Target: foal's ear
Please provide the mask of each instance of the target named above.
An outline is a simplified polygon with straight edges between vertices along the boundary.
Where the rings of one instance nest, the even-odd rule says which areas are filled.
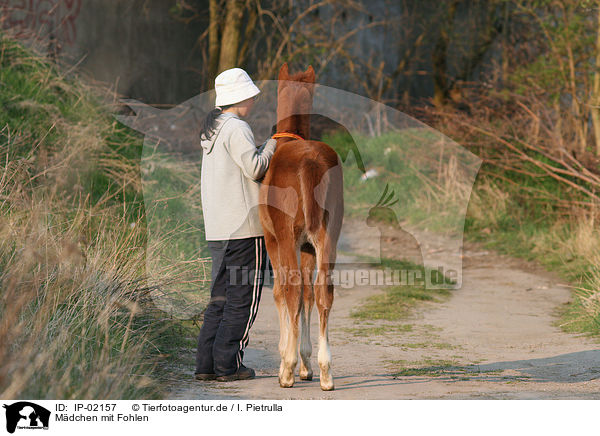
[[[315,72],[311,64],[306,71],[305,70],[304,77],[306,82],[313,83],[315,82]]]
[[[287,62],[283,64],[283,65],[280,69],[278,79],[281,80],[288,80],[289,78],[289,71]]]

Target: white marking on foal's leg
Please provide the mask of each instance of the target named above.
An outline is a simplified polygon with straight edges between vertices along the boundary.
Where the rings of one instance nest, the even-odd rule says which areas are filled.
[[[280,364],[279,377],[281,379],[283,373],[284,367],[284,362],[285,352],[287,344],[288,329],[289,323],[289,318],[287,314],[287,309],[284,303],[279,311],[280,329],[279,351],[281,360]]]
[[[311,310],[303,305],[301,313],[301,340],[300,351],[301,361],[299,375],[301,380],[312,380],[313,373],[310,361],[310,358],[312,354],[312,345],[310,339],[310,324]]]
[[[294,385],[295,369],[298,359],[299,316],[300,316],[301,295],[300,288],[300,277],[298,267],[293,270],[287,271],[284,301],[287,309],[287,337],[283,354],[279,382],[281,387],[291,387]]]
[[[294,374],[296,365],[298,361],[298,328],[297,321],[295,327],[292,317],[288,317],[288,322],[287,339],[285,348],[282,359],[282,363],[280,369],[280,373],[279,382],[281,387],[292,387],[294,384]]]
[[[279,373],[280,379],[283,372],[283,361],[286,345],[288,325],[288,320],[287,309],[284,297],[281,292],[281,288],[276,275],[274,278],[274,298],[275,302],[278,312],[279,318],[280,336],[278,349],[280,354],[281,361]]]
[[[323,253],[317,245],[316,252],[318,266],[317,275],[317,282],[314,287],[319,290],[316,295],[320,318],[318,362],[320,369],[320,383],[322,390],[327,391],[334,389],[333,378],[331,374],[331,355],[328,336],[328,320],[331,307],[331,303],[327,303],[328,293],[328,270],[322,266],[329,260],[323,260]]]
[[[320,331],[319,343],[318,360],[320,371],[320,384],[323,391],[334,390],[333,378],[331,372],[331,355],[328,337],[328,327],[326,327],[324,332]]]

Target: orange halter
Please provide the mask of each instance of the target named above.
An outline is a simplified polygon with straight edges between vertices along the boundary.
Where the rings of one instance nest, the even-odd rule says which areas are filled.
[[[274,139],[286,137],[291,138],[302,140],[305,139],[300,136],[296,134],[289,132],[278,132],[280,133],[276,133],[271,137]]]

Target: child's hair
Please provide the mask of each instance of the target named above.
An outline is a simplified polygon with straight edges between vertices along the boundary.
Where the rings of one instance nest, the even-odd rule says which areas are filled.
[[[212,110],[207,114],[205,118],[199,135],[201,140],[207,140],[213,135],[215,127],[215,120],[224,110],[234,105],[225,105],[223,106],[218,106]]]

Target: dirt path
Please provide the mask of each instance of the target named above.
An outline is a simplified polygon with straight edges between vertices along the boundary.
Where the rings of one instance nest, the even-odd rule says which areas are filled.
[[[311,330],[313,342],[313,366],[317,371],[313,381],[300,381],[291,389],[280,389],[277,378],[279,359],[277,349],[279,324],[270,288],[265,288],[245,359],[246,365],[257,369],[257,378],[250,381],[227,383],[194,381],[192,377],[193,363],[175,378],[169,399],[241,398],[246,399],[366,399],[495,398],[499,399],[600,398],[600,345],[591,339],[565,333],[555,326],[557,308],[569,300],[570,290],[553,275],[534,265],[486,251],[474,244],[466,244],[464,249],[463,284],[446,302],[423,304],[410,318],[397,322],[358,323],[349,313],[365,298],[381,291],[372,287],[337,288],[330,324],[330,335],[336,391],[322,392],[319,387],[316,352],[317,315],[314,311]],[[430,236],[424,248],[444,259],[444,238]],[[193,350],[189,350],[188,362],[193,362]],[[390,229],[392,242],[395,229]]]

